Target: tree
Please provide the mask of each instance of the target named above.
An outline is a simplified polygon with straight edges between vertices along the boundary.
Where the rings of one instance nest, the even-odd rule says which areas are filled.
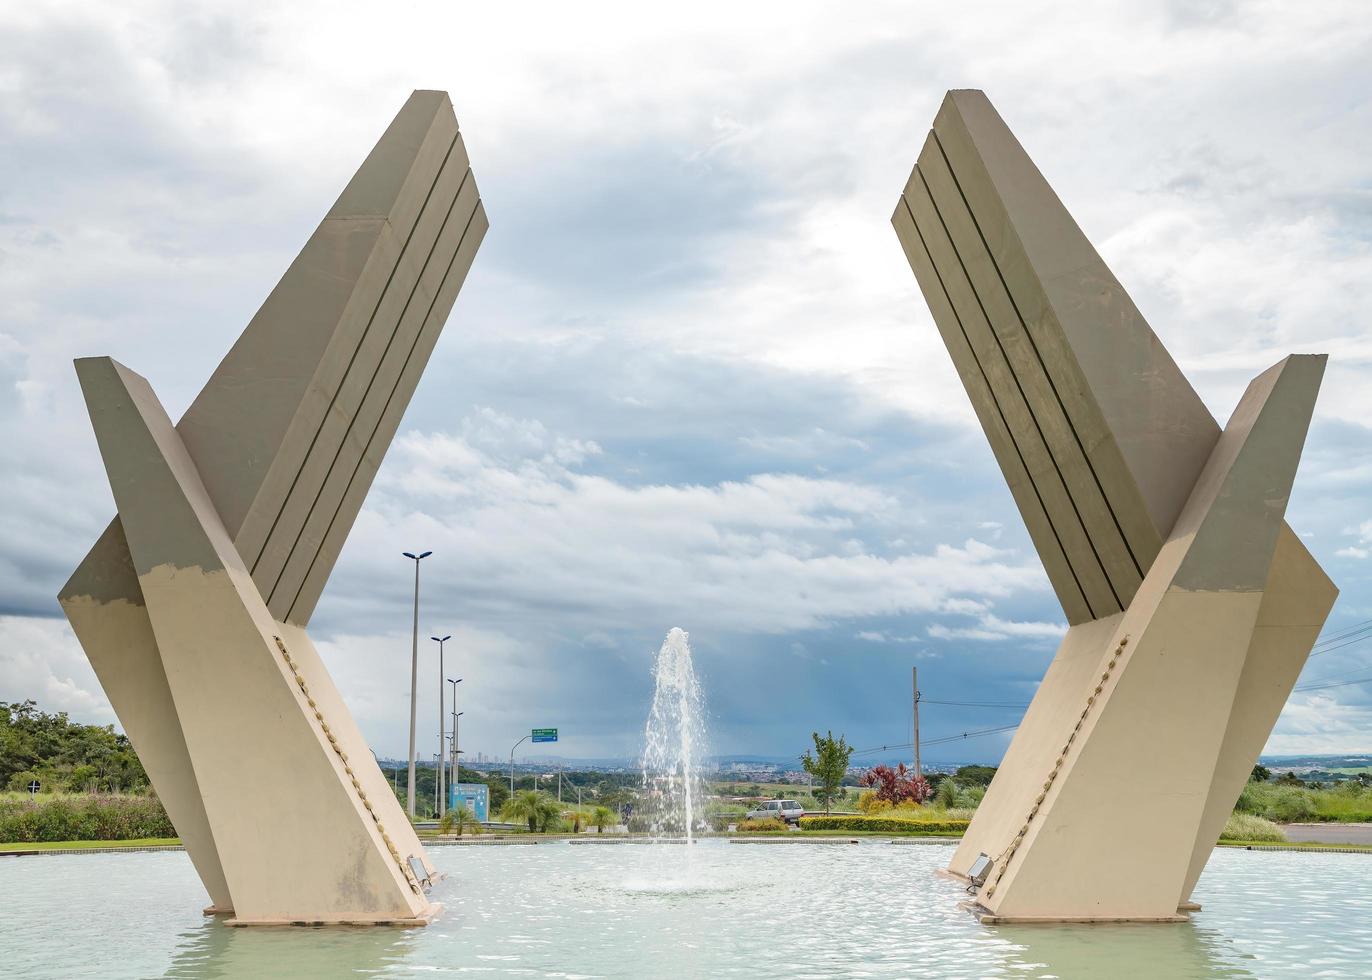
[[[511,797],[499,811],[502,819],[512,822],[527,822],[529,833],[535,833],[546,829],[549,823],[559,817],[560,810],[555,800],[544,793],[534,790],[520,790]]]
[[[614,812],[607,807],[599,804],[592,809],[589,820],[590,824],[596,827],[598,833],[603,833],[605,827],[614,823],[616,818]]]
[[[808,750],[800,759],[803,769],[819,783],[813,790],[814,797],[823,803],[827,815],[833,800],[838,796],[839,788],[854,750],[842,735],[835,741],[830,730],[825,737],[819,736],[817,732],[813,732],[814,752]]]
[[[1272,774],[1270,769],[1260,764],[1256,764],[1253,768],[1250,777],[1250,781],[1262,782],[1266,782],[1271,779]]]
[[[988,787],[996,773],[996,767],[983,765],[966,765],[957,769],[953,776],[960,786],[977,786]]]
[[[148,779],[126,736],[116,733],[112,726],[85,725],[71,722],[65,713],[48,714],[38,709],[33,699],[20,702],[0,702],[0,785],[7,785],[20,773],[37,774],[45,789],[79,791],[98,790],[119,792],[143,790],[148,786]]]
[[[864,773],[860,780],[860,785],[872,788],[877,799],[891,805],[896,805],[908,801],[921,804],[928,800],[931,794],[929,783],[921,776],[916,776],[901,762],[895,769],[887,765],[876,766]]]

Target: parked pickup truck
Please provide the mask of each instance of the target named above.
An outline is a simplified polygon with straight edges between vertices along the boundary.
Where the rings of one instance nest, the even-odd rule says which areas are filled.
[[[747,813],[745,819],[753,820],[766,819],[779,819],[792,824],[796,824],[805,812],[798,802],[793,800],[772,800],[763,802]]]

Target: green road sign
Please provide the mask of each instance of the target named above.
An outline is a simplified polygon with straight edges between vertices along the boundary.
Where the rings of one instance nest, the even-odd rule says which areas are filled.
[[[548,742],[558,742],[558,728],[540,728],[532,730],[532,740],[535,743]]]

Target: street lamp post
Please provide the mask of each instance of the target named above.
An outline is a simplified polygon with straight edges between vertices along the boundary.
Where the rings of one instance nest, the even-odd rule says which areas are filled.
[[[416,743],[418,618],[419,596],[419,564],[422,559],[431,555],[432,551],[425,551],[419,554],[404,552],[403,555],[415,562],[415,576],[413,614],[411,695],[409,738],[407,800],[407,812],[412,819],[416,814],[415,777]]]
[[[458,751],[460,747],[455,737],[452,741],[452,776],[451,781],[455,786],[460,780]],[[456,706],[457,690],[457,685],[462,682],[462,678],[453,679],[448,677],[447,681],[452,687],[452,710],[454,737],[456,736],[457,716]]]
[[[514,754],[516,747],[529,739],[532,735],[525,735],[512,747],[510,757],[510,793],[513,797],[515,780],[514,773]]]
[[[454,716],[454,733],[452,739],[453,763],[453,780],[455,785],[460,783],[460,756],[463,752],[460,748],[460,717],[466,712],[457,712]]]
[[[445,738],[445,728],[443,720],[443,685],[445,677],[444,666],[444,645],[451,635],[440,638],[432,635],[431,639],[439,644],[439,708],[438,717],[440,728],[439,737],[438,770],[436,774],[437,795],[439,799],[438,814],[441,820],[446,807],[446,796],[444,792],[444,778],[446,749]]]

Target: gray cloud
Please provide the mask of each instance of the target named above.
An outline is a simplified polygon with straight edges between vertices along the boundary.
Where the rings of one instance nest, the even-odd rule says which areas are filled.
[[[251,11],[144,0],[117,8],[46,4],[0,12],[0,620],[0,697],[33,696],[97,721],[109,711],[51,597],[113,510],[69,360],[109,352],[149,377],[174,416],[187,404],[412,86],[451,90],[493,222],[491,232],[317,616],[322,649],[378,751],[403,748],[408,576],[396,552],[422,540],[437,552],[426,572],[426,619],[458,636],[472,746],[496,753],[533,720],[561,722],[570,755],[633,751],[647,694],[647,656],[671,624],[691,629],[710,688],[717,749],[792,752],[815,726],[844,730],[861,745],[905,740],[905,672],[916,657],[932,691],[1027,701],[1051,653],[1060,614],[886,221],[945,86],[985,87],[1222,419],[1251,376],[1290,350],[1328,350],[1333,357],[1289,516],[1344,590],[1330,630],[1372,618],[1367,501],[1372,248],[1367,235],[1369,22],[1356,2],[1293,7],[1240,3],[1091,6],[1064,20],[1054,5],[1023,4],[944,17],[883,3],[838,15],[828,5],[793,5],[783,22],[765,8],[625,9],[600,18],[555,5],[539,13],[421,7],[387,18],[310,4]],[[1356,686],[1294,697],[1272,748],[1365,750],[1372,693]],[[1311,661],[1308,679],[1372,668],[1372,653],[1356,646]],[[937,735],[1010,721],[945,712],[926,720]],[[956,746],[957,758],[995,758],[1003,741]]]

